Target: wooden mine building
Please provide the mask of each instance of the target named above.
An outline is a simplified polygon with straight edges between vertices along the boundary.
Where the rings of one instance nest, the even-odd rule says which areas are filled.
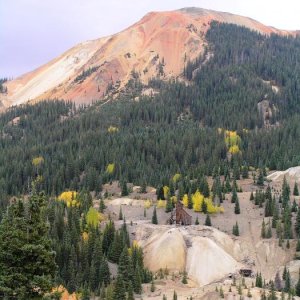
[[[181,201],[177,201],[175,209],[171,212],[171,216],[168,222],[169,224],[186,225],[191,225],[192,223],[192,216],[188,214],[184,208],[183,204]]]

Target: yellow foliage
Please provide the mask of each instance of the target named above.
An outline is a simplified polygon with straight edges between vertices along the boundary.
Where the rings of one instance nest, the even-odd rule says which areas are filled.
[[[103,221],[105,219],[104,215],[98,212],[95,208],[91,207],[90,206],[88,213],[87,211],[86,218],[87,224],[94,227],[98,226],[99,222]]]
[[[83,232],[82,235],[82,239],[85,241],[87,241],[89,237],[89,236],[87,232]]]
[[[164,186],[163,189],[165,200],[167,198],[169,191],[169,187],[168,186]]]
[[[180,181],[181,175],[180,173],[176,173],[173,177],[173,182],[176,183],[179,179]]]
[[[144,203],[144,207],[147,209],[151,207],[151,201],[149,200],[145,200]]]
[[[72,202],[70,201],[76,200],[77,196],[77,192],[75,191],[66,191],[62,193],[61,194],[58,198],[58,200],[68,202]]]
[[[165,208],[166,206],[166,201],[164,200],[158,200],[157,204],[157,208]]]
[[[111,133],[118,132],[119,131],[118,127],[112,126],[111,125],[108,129],[108,132]]]
[[[132,244],[132,248],[139,248],[139,245],[137,240],[133,240]]]
[[[225,208],[216,206],[213,203],[212,198],[204,198],[204,196],[197,190],[192,196],[193,208],[195,212],[201,212],[202,210],[202,205],[204,200],[207,206],[207,212],[210,213],[223,213]],[[182,201],[186,201],[187,204],[187,197]],[[186,194],[184,197],[184,199],[186,195],[187,196]]]
[[[177,201],[177,197],[176,196],[172,196],[171,199],[171,201],[175,204]]]
[[[232,147],[231,145],[228,151],[232,154],[238,154],[240,151],[239,147],[237,146],[239,145],[233,145]]]
[[[115,164],[113,163],[110,164],[109,163],[106,169],[106,171],[108,174],[112,174],[114,172],[115,168]]]
[[[44,162],[44,158],[41,156],[37,157],[36,157],[32,159],[32,164],[36,167],[40,165]]]
[[[204,196],[197,190],[192,196],[193,208],[195,212],[199,212],[201,211],[201,207],[204,200]]]
[[[188,196],[186,193],[183,197],[182,201],[184,206],[184,207],[188,207]]]
[[[67,290],[64,286],[60,285],[60,286],[53,288],[51,293],[49,294],[53,294],[57,292],[61,294],[61,298],[59,299],[64,300],[78,300],[78,295],[76,293],[70,294],[69,294]]]

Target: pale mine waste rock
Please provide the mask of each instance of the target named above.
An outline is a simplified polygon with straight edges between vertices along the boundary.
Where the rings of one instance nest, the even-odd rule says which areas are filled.
[[[172,271],[181,271],[186,270],[188,277],[196,282],[201,286],[223,279],[231,273],[237,272],[243,266],[238,261],[225,250],[226,248],[239,249],[235,244],[231,237],[221,232],[216,229],[203,226],[176,227],[168,226],[158,226],[147,224],[143,224],[138,227],[137,234],[137,240],[144,250],[145,264],[151,271],[156,271],[167,268]]]

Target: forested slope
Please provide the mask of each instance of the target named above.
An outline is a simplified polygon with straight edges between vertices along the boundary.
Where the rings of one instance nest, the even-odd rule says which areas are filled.
[[[300,38],[286,37],[274,35],[267,37],[245,28],[234,25],[213,23],[206,37],[209,46],[204,55],[195,62],[187,62],[184,72],[185,81],[174,81],[166,83],[157,79],[150,80],[148,87],[159,90],[159,94],[150,96],[140,96],[141,85],[137,76],[130,81],[127,94],[120,95],[118,99],[101,106],[101,102],[86,108],[76,108],[71,104],[58,101],[47,101],[32,105],[13,107],[0,116],[0,187],[1,199],[5,199],[7,195],[18,195],[28,192],[29,182],[39,174],[41,188],[49,194],[57,194],[68,188],[78,190],[85,188],[91,191],[100,191],[103,183],[115,179],[141,184],[145,183],[157,186],[167,182],[177,172],[192,178],[199,178],[203,175],[210,175],[215,168],[220,168],[220,173],[234,165],[281,169],[300,164],[299,146],[300,126],[299,106]],[[228,146],[225,142],[224,131],[217,128],[236,130],[241,139],[232,160],[228,160]],[[271,112],[267,129],[257,104],[267,99]],[[33,158],[42,157],[42,162],[37,165],[33,163]],[[114,164],[114,172],[107,172],[108,164]],[[137,95],[140,101],[132,101]]]

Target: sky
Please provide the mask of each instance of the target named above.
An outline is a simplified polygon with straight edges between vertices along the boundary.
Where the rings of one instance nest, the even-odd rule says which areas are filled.
[[[279,28],[293,30],[300,29],[300,1],[294,0],[279,1],[275,0],[0,0],[0,78],[5,77],[13,78],[32,70],[54,58],[73,46],[83,41],[103,37],[120,31],[133,24],[150,11],[156,11],[173,10],[185,7],[198,7],[234,13],[250,17],[265,24]]]

